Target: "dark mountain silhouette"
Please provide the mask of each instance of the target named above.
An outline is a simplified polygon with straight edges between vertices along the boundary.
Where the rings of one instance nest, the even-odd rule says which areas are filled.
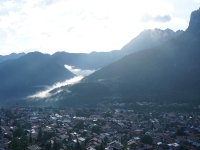
[[[175,32],[173,30],[169,29],[164,30],[158,29],[157,28],[153,30],[151,29],[145,30],[138,35],[138,36],[133,39],[127,44],[123,47],[122,48],[121,50],[127,54],[139,51],[140,50],[149,49],[159,45],[167,41],[184,33],[184,31],[180,30],[179,30]]]
[[[9,59],[7,60],[6,60],[0,63],[0,68],[3,67],[3,66],[8,64],[15,60],[16,59]]]
[[[72,76],[68,74],[67,70],[63,67],[65,64],[75,66],[75,68],[86,69],[98,69],[109,64],[118,60],[127,54],[132,51],[127,52],[125,48],[121,50],[114,50],[110,52],[93,52],[89,54],[81,53],[76,53],[58,52],[52,55],[44,55],[38,52],[34,53],[30,53],[24,56],[23,57],[24,53],[16,54],[11,54],[7,56],[1,56],[0,58],[2,61],[0,64],[0,84],[2,85],[0,88],[0,98],[8,99],[17,98],[23,98],[37,91],[44,89],[45,86],[53,84],[59,81],[62,81]],[[136,51],[136,47],[137,45],[139,50],[146,48],[143,43],[147,40],[151,43],[150,37],[152,37],[156,40],[151,40],[155,43],[150,45],[150,47],[155,45],[156,41],[158,41],[157,45],[165,40],[160,42],[159,38],[155,38],[156,35],[164,35],[170,39],[176,35],[173,31],[169,30],[165,31],[157,29],[153,30],[147,30],[142,32],[142,36],[140,35],[136,37],[136,41],[134,39],[126,45],[133,45],[134,49],[132,52]],[[159,32],[159,34],[153,34],[154,31]],[[142,37],[140,43],[138,38]],[[149,37],[150,32],[153,36]],[[131,43],[137,43],[135,46]],[[166,36],[166,35],[170,34],[172,36]]]
[[[178,36],[183,33],[183,31],[179,31],[175,32],[169,29],[164,30],[158,29],[151,30],[149,29],[150,30],[145,30],[138,35],[138,36],[133,39],[120,50],[114,50],[110,52],[93,52],[88,54],[84,53],[76,53],[58,52],[52,55],[53,59],[61,64],[65,64],[73,66],[75,66],[75,68],[84,69],[91,69],[89,70],[95,69],[95,70],[103,67],[107,65],[120,59],[126,55],[131,53],[149,48],[151,48],[161,44],[166,41],[170,40],[170,39]]]
[[[3,99],[16,98],[20,98],[26,96],[30,93],[36,92],[45,86],[54,84],[54,83],[68,79],[74,77],[75,75],[69,71],[63,66],[57,63],[53,60],[51,59],[50,55],[44,54],[37,52],[33,52],[25,55],[17,59],[13,60],[9,62],[2,62],[7,64],[1,65],[0,66],[0,98]]]
[[[10,53],[12,54],[2,56],[1,54],[0,57],[0,63],[5,61],[8,60],[12,59],[16,59],[20,57],[25,55],[25,53],[17,53],[19,54],[15,53]]]
[[[57,88],[50,92],[54,93],[51,99],[61,100],[56,102],[59,105],[67,104],[72,105],[79,105],[87,103],[94,103],[105,100],[118,100],[120,99],[132,101],[182,101],[180,102],[196,101],[200,96],[200,85],[198,84],[200,80],[200,63],[199,58],[200,40],[198,32],[194,32],[199,30],[198,11],[192,12],[190,25],[184,34],[182,31],[174,32],[168,29],[163,31],[158,29],[152,30],[147,30],[143,32],[137,37],[132,40],[120,50],[108,52],[95,52],[88,54],[77,54],[62,52],[58,52],[52,55],[45,55],[37,52],[31,53],[14,60],[7,60],[0,64],[0,99],[24,98],[28,95],[34,94],[37,91],[43,89],[43,87],[74,76],[71,72],[64,68],[63,64],[71,65],[81,69],[101,69],[89,76],[85,78],[78,84],[62,87],[58,90],[64,90],[55,95]],[[44,102],[40,100],[40,104]]]
[[[123,54],[118,50],[113,50],[115,51],[107,52],[93,52],[88,54],[84,53],[74,53],[60,52],[56,52],[56,53],[52,55],[52,59],[53,59],[57,62],[64,65],[66,64],[71,66],[75,66],[75,68],[83,69],[87,70],[86,69],[92,70],[95,69],[95,70],[107,65],[123,57]]]
[[[81,103],[94,103],[105,100],[116,100],[121,99],[131,101],[158,101],[181,102],[197,103],[200,98],[200,48],[200,40],[199,36],[200,26],[200,9],[191,13],[191,18],[189,26],[186,32],[154,48],[143,50],[133,53],[124,57],[118,61],[106,66],[87,77],[83,79],[81,83],[66,88],[72,93],[60,93],[59,97],[63,97],[63,103],[73,102],[75,106]],[[74,101],[69,101],[70,98]],[[68,101],[64,100],[68,98]]]
[[[197,10],[192,12],[191,15],[190,19],[189,26],[186,31],[187,31],[188,34],[192,34],[190,35],[193,36],[197,38],[199,38],[200,36],[200,8]]]

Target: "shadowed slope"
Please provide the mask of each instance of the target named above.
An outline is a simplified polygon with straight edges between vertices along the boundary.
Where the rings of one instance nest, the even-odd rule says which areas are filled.
[[[57,82],[61,81],[74,77],[74,74],[69,71],[63,66],[57,63],[51,59],[49,55],[44,54],[37,52],[33,52],[21,57],[6,64],[0,67],[0,85],[1,83],[0,92],[0,96],[3,98],[18,98],[29,94],[29,92],[34,92],[38,90],[37,87],[43,87],[49,85],[51,85]]]

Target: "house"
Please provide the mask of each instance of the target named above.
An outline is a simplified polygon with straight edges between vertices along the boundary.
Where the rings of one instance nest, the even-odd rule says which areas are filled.
[[[176,142],[181,143],[182,142],[186,142],[186,140],[187,142],[186,137],[181,136],[177,136],[176,138]]]
[[[105,137],[109,138],[110,136],[110,134],[108,133],[101,133],[100,135],[104,140]]]
[[[139,143],[137,141],[133,140],[129,140],[127,143],[128,147],[128,150],[134,150],[139,148]]]
[[[81,144],[85,142],[85,138],[79,137],[78,138],[78,142]]]
[[[87,150],[96,150],[96,149],[90,146],[85,149]]]
[[[145,144],[144,146],[146,150],[152,149],[152,146],[148,144]]]
[[[114,141],[110,143],[108,143],[108,149],[111,150],[122,150],[124,146],[119,142],[118,141]]]
[[[172,144],[167,144],[170,148],[174,149],[179,147],[179,144],[175,143],[170,143]]]
[[[61,138],[63,142],[64,141],[68,142],[68,140],[69,136],[64,134],[62,135],[60,135],[60,140]]]
[[[33,146],[29,146],[28,149],[29,150],[39,150],[43,148],[41,148],[37,145],[31,145]]]
[[[6,150],[8,147],[9,146],[3,143],[0,143],[0,150]]]
[[[76,145],[76,143],[73,139],[71,142],[70,140],[67,144],[68,147],[74,148]]]
[[[135,134],[140,135],[143,131],[144,130],[136,129],[134,132]]]
[[[101,143],[99,143],[97,138],[94,138],[90,140],[89,141],[87,146],[90,147],[88,146],[95,148],[101,145],[99,144]]]

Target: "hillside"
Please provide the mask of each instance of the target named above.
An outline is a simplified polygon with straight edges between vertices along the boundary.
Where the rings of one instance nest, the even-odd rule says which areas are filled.
[[[64,65],[66,64],[71,66],[75,66],[75,68],[77,68],[87,70],[87,69],[91,70],[95,69],[96,70],[113,62],[117,60],[118,60],[123,57],[123,54],[118,50],[113,50],[115,51],[107,52],[93,52],[88,54],[86,53],[74,53],[60,52],[56,52],[56,53],[52,55],[52,59],[53,59],[57,62]]]
[[[134,102],[137,101],[154,101],[183,102],[197,103],[200,98],[200,74],[200,58],[199,60],[200,52],[200,10],[192,12],[189,26],[186,32],[156,47],[136,52],[126,56],[119,60],[99,70],[82,80],[82,82],[73,86],[65,87],[72,93],[61,93],[59,96],[63,99],[62,103],[70,103],[69,99],[73,100],[74,104],[89,103],[94,103],[106,100],[121,100]]]
[[[0,57],[0,63],[6,61],[7,60],[16,59],[20,57],[25,55],[25,53],[21,53],[15,54],[17,53],[10,53],[12,54],[2,56],[1,54]]]
[[[120,50],[114,50],[110,52],[93,52],[88,54],[84,53],[77,53],[57,52],[52,55],[52,60],[53,59],[57,62],[64,65],[66,64],[68,65],[75,66],[75,68],[84,69],[96,70],[112,63],[120,59],[126,55],[130,53],[131,53],[149,48],[151,48],[161,44],[169,40],[182,34],[183,32],[184,31],[179,31],[175,32],[169,29],[164,30],[158,29],[151,30],[149,29],[150,30],[145,30],[138,35],[129,42]]]
[[[33,93],[42,89],[46,86],[51,85],[57,82],[66,80],[67,79],[74,77],[75,75],[69,71],[63,66],[57,63],[51,59],[49,55],[44,54],[37,52],[33,52],[25,55],[19,58],[6,63],[5,61],[5,64],[0,66],[0,98],[3,99],[10,99],[21,98],[28,95],[28,94]]]
[[[159,45],[173,38],[177,37],[183,33],[185,32],[181,30],[179,30],[175,32],[173,30],[167,29],[163,30],[159,29],[155,28],[157,29],[150,29],[142,31],[138,36],[133,39],[128,43],[124,46],[123,46],[121,50],[127,54],[128,54],[139,51],[140,50],[149,49]]]

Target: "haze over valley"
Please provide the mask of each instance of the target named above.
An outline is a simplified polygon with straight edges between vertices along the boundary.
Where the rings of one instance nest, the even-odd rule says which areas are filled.
[[[0,150],[200,150],[200,9],[198,5],[200,0],[150,0],[142,0],[138,1],[128,0],[31,0],[27,1],[19,0],[0,1]]]
[[[200,11],[199,9],[192,12],[190,17],[189,24],[185,31],[181,28],[174,31],[168,28],[164,29],[155,28],[153,29],[145,29],[125,44],[119,49],[107,51],[98,51],[97,49],[89,53],[76,51],[77,52],[70,52],[58,50],[51,54],[38,51],[15,53],[0,56],[0,99],[3,105],[11,105],[16,102],[26,105],[28,103],[36,105],[35,101],[40,101],[38,105],[45,106],[50,102],[56,105],[63,105],[79,107],[88,104],[94,105],[100,102],[115,101],[133,102],[142,101],[167,102],[189,102],[198,104],[200,90],[199,83],[200,79],[199,68],[199,51]],[[171,22],[175,17],[168,15],[158,15],[154,17],[148,14],[146,14],[140,17],[140,23],[159,22],[159,25]],[[43,7],[46,11],[47,6]],[[88,45],[93,43],[92,40]],[[38,8],[42,9],[38,4]],[[55,5],[52,2],[52,7]],[[73,27],[71,30],[75,30]]]

